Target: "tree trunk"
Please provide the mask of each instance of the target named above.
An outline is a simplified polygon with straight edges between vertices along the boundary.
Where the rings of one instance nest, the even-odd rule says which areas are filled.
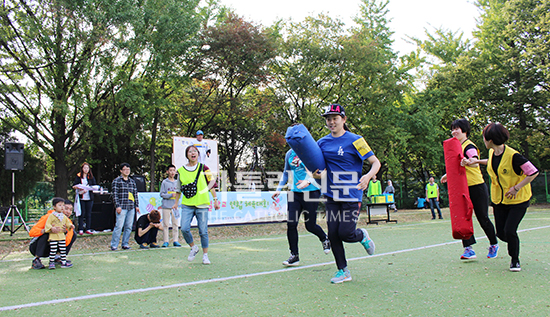
[[[231,155],[232,156],[228,156],[228,163],[229,161],[228,168],[228,173],[230,184],[230,190],[232,191],[236,191],[236,187],[235,187],[237,180],[236,173],[235,158]]]
[[[67,138],[66,135],[66,128],[65,113],[59,105],[63,103],[63,99],[59,96],[57,103],[54,102],[51,118],[53,134],[53,151],[51,155],[54,160],[55,174],[55,179],[54,183],[55,193],[56,197],[67,198],[68,196],[68,170],[66,162],[66,155],[65,142]]]
[[[65,159],[65,150],[62,141],[54,141],[54,153],[55,181],[54,180],[55,196],[63,198],[68,198],[68,179],[69,177]]]
[[[156,143],[157,131],[159,112],[158,108],[155,110],[153,122],[151,142],[150,151],[150,192],[154,192],[156,188],[156,173],[155,175],[156,165],[155,155],[156,149]]]

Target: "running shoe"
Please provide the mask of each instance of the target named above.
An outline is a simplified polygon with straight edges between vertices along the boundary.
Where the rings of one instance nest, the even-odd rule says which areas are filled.
[[[366,229],[361,228],[360,230],[363,232],[363,238],[360,243],[361,243],[369,255],[373,255],[375,252],[375,245],[373,241],[370,238]]]
[[[40,259],[41,258],[35,258],[32,263],[32,269],[44,269],[45,267],[42,263]]]
[[[461,255],[461,259],[463,260],[476,259],[477,257],[474,250],[470,247],[466,247],[463,254]]]
[[[169,246],[169,243],[168,242],[164,242],[162,245],[163,249],[164,248]]]
[[[61,264],[61,266],[59,267],[64,268],[70,268],[74,265],[68,261],[67,260],[65,264]]]
[[[211,263],[209,259],[207,254],[203,254],[202,261],[203,264],[206,265],[210,265]]]
[[[154,242],[149,245],[151,249],[152,248],[159,248],[159,245],[156,243]]]
[[[283,265],[288,267],[297,266],[299,265],[299,256],[297,255],[291,254],[288,260],[284,261],[283,260]]]
[[[93,235],[95,233],[90,230],[86,230],[85,233],[89,235]]]
[[[324,253],[326,254],[330,253],[331,249],[331,245],[329,240],[327,239],[322,242],[322,244]]]
[[[519,272],[521,271],[520,262],[518,261],[512,261],[510,267],[510,271],[515,272]]]
[[[142,249],[149,249],[149,246],[148,246],[144,243],[140,244],[139,243],[139,248]]]
[[[489,252],[488,253],[487,258],[496,258],[499,248],[498,244],[494,244],[496,245],[492,245],[488,248]]]
[[[57,268],[55,266],[55,262],[51,261],[53,262],[49,262],[49,267],[47,267],[51,270]]]
[[[182,247],[182,246],[179,242],[175,241],[173,243],[174,248],[175,247]]]
[[[194,260],[199,251],[199,250],[198,246],[194,245],[195,246],[191,247],[190,253],[188,257],[188,261],[190,262]]]
[[[131,247],[127,245],[126,246],[122,246],[122,249],[127,250],[131,249]]]
[[[351,281],[352,279],[350,272],[347,268],[345,268],[336,272],[334,276],[331,280],[331,283],[335,284],[342,283],[346,281]]]

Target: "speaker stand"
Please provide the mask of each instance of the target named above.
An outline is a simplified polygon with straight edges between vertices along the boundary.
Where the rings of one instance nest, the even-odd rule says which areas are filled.
[[[3,230],[9,218],[10,219],[11,217],[11,222],[10,226],[8,230],[10,231],[10,236],[13,236],[14,233],[23,226],[24,226],[27,232],[29,232],[29,230],[23,218],[16,205],[15,204],[15,171],[12,170],[12,203],[9,209],[5,219],[0,228],[0,233]],[[19,217],[20,222],[21,220],[21,224],[17,226],[18,227],[14,229],[15,224],[14,223],[14,216],[16,212]]]

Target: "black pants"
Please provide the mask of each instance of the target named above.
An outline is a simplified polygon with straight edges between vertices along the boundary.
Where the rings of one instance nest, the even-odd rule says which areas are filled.
[[[142,243],[150,244],[154,242],[155,244],[157,241],[157,236],[159,228],[153,227],[152,228],[140,237],[138,236],[137,231],[139,229],[136,229],[135,239],[138,244],[144,244]]]
[[[29,246],[29,250],[33,256],[38,257],[49,257],[50,253],[49,235],[50,234],[46,233],[41,236],[35,239],[33,238]],[[70,243],[66,247],[66,254],[69,254],[70,250],[76,239],[76,234],[73,234],[73,237]]]
[[[297,228],[301,214],[304,213],[304,218],[306,230],[317,236],[321,242],[327,239],[327,236],[321,227],[316,223],[318,202],[320,195],[320,190],[301,193],[303,192],[289,192],[287,229],[287,236],[291,253],[298,256],[298,232]]]
[[[78,218],[78,230],[81,231],[87,230],[91,230],[91,221],[92,213],[93,201],[91,200],[80,200],[81,215]],[[84,220],[86,221],[86,225],[84,230]]]
[[[482,183],[477,185],[469,186],[469,192],[470,198],[472,202],[474,211],[477,219],[480,225],[484,231],[491,245],[497,244],[498,242],[495,231],[495,229],[489,217],[488,213],[489,199],[488,190],[486,184]],[[473,234],[469,239],[462,240],[464,248],[472,245],[477,242]]]
[[[328,230],[328,236],[331,243],[331,247],[338,270],[346,268],[347,264],[343,242],[353,243],[360,242],[363,238],[363,232],[355,227],[360,213],[360,202],[347,202],[335,201],[331,198],[327,196],[326,209],[326,215]]]
[[[508,244],[508,253],[514,262],[519,260],[520,241],[517,232],[519,225],[524,216],[529,205],[529,202],[525,202],[517,205],[505,205],[501,204],[497,205],[493,205],[497,237]]]

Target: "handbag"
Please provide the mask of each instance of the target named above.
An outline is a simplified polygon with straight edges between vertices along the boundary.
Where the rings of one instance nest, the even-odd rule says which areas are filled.
[[[195,179],[194,182],[184,185],[181,186],[181,192],[187,199],[191,198],[197,194],[197,184],[200,173],[202,169],[203,164],[199,164],[197,174]]]

